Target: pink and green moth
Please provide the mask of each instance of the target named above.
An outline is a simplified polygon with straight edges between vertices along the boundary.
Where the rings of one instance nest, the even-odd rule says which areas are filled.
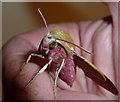
[[[48,33],[42,40],[38,49],[35,53],[31,53],[28,57],[26,63],[28,63],[31,59],[31,57],[38,57],[40,60],[45,62],[40,69],[36,75],[30,80],[26,86],[26,87],[40,74],[46,70],[53,72],[55,74],[54,81],[54,96],[56,99],[56,95],[57,79],[58,77],[71,87],[72,87],[73,83],[75,79],[76,71],[76,67],[78,67],[82,69],[85,74],[85,75],[104,88],[112,93],[116,95],[118,95],[118,91],[114,84],[93,64],[85,58],[82,56],[80,56],[75,52],[74,47],[75,46],[88,53],[91,54],[90,52],[79,46],[73,43],[73,41],[70,35],[62,30],[56,29],[50,32],[49,32],[46,21],[45,20],[39,8],[38,10],[45,24],[48,31]]]

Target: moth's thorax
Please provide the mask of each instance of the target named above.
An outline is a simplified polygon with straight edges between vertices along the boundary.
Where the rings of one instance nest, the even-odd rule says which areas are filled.
[[[67,57],[67,53],[66,52],[61,46],[57,46],[57,47],[49,51],[48,56],[49,61],[52,57],[53,61],[53,63],[57,64],[55,63],[61,63],[62,59],[65,59]],[[57,67],[59,67],[58,65]]]

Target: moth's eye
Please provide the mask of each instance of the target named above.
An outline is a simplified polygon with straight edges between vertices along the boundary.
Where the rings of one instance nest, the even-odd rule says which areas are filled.
[[[50,34],[52,34],[52,31],[50,31]]]
[[[51,48],[49,49],[52,49],[56,47],[57,47],[58,44],[56,42],[52,42],[49,47]]]
[[[51,39],[52,37],[53,36],[48,36],[48,39]]]

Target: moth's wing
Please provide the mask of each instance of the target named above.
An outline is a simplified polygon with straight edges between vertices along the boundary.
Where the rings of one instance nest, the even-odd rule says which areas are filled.
[[[111,92],[116,95],[118,95],[118,91],[114,84],[101,72],[99,71],[97,67],[93,65],[93,64],[83,57],[81,56],[73,55],[73,58],[76,65],[83,70],[86,76],[90,78],[98,84],[107,90]]]
[[[74,43],[74,42],[71,36],[69,36],[71,35],[59,29],[55,29],[50,32],[56,39],[60,39],[68,41],[72,43]],[[75,48],[74,47],[74,45],[69,43],[68,42],[69,47]]]

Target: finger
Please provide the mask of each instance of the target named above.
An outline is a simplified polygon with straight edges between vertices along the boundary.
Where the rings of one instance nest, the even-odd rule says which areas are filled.
[[[113,59],[114,63],[114,66],[116,78],[116,82],[119,83],[117,82],[118,80],[118,1],[120,0],[113,1],[115,0],[110,0],[113,2],[107,2],[107,0],[103,0],[101,1],[105,2],[106,6],[107,5],[110,12],[112,16],[112,20],[113,22],[112,23],[113,27],[112,25],[113,29],[112,37],[113,49],[113,57],[114,61]]]
[[[29,97],[32,99],[36,99],[40,100],[43,99],[41,100],[46,99],[54,99],[53,92],[53,79],[46,73],[48,72],[43,72],[43,73],[38,75],[26,88],[26,86],[30,80],[34,77],[39,70],[39,66],[36,66],[38,65],[31,63],[29,63],[25,65],[22,70],[17,76],[14,81],[15,85],[22,90],[25,90],[26,94],[26,98]],[[18,97],[17,94],[16,97]]]
[[[99,29],[97,29],[96,33],[95,33],[93,42],[93,46],[95,53],[96,53],[94,57],[94,61],[95,65],[97,65],[104,74],[114,83],[115,83],[114,67],[113,63],[112,48],[112,25],[108,24],[110,25],[104,23]],[[110,93],[107,91],[103,89],[101,90],[104,90],[105,95],[110,98],[113,99],[114,99],[114,96]]]
[[[82,93],[78,91],[77,92],[75,91],[65,91],[65,90],[61,92],[58,97],[58,100],[107,100],[107,98],[105,97],[101,97],[97,95],[93,94],[86,93]]]
[[[94,52],[93,47],[93,42],[92,44],[93,38],[91,37],[93,37],[95,30],[99,28],[99,26],[104,22],[101,20],[98,20],[94,21],[85,21],[87,22],[84,21],[79,23],[80,35],[81,46],[82,46],[86,49],[92,53],[96,54],[96,52]],[[86,85],[88,86],[86,86],[89,93],[91,93],[96,94],[96,90],[98,95],[99,90],[98,92],[97,89],[98,91],[98,89],[91,79],[90,79],[86,77]],[[93,59],[94,55],[90,55],[84,52],[82,52],[82,56],[83,56],[89,60],[89,61],[93,63]]]
[[[3,72],[5,72],[4,75],[8,77],[9,80],[11,80],[19,71],[22,64],[23,61],[26,61],[27,58],[30,53],[35,52],[36,52],[39,46],[39,44],[41,40],[44,35],[44,28],[42,31],[42,27],[40,31],[40,29],[35,31],[22,34],[15,37],[8,41],[9,42],[5,44],[3,48],[3,66],[5,71]],[[20,66],[19,64],[20,64],[21,64]],[[15,66],[16,64],[16,68]]]
[[[89,51],[93,51],[94,55],[92,56],[90,56],[84,53],[82,53],[88,60],[93,61],[94,61],[93,63],[99,68],[101,68],[99,69],[109,77],[107,78],[110,78],[113,82],[113,83],[115,82],[114,71],[113,71],[114,69],[112,59],[113,61],[112,56],[112,36],[111,38],[112,34],[112,25],[110,24],[108,24],[102,20],[94,21],[95,22],[90,21],[92,22],[82,22],[79,24],[81,29],[81,34],[80,32],[81,39],[81,43],[84,48],[89,49],[91,50]],[[98,90],[99,90],[94,83],[92,84],[91,85],[91,80],[87,79],[88,85],[89,85],[88,87],[88,91],[94,93]],[[104,56],[108,56],[106,57],[104,59]],[[107,50],[108,52],[106,55]],[[109,70],[107,69],[108,67],[109,69]],[[111,98],[115,99],[113,98],[112,96]],[[110,94],[109,91],[108,93]],[[94,88],[94,92],[93,90]],[[98,95],[98,92],[97,93]]]
[[[118,47],[119,49],[118,44],[118,2],[115,2],[111,3],[107,3],[112,16],[113,22],[113,31],[112,36],[113,50],[113,60],[115,73],[116,77],[115,75],[116,79],[115,77],[116,81],[116,83],[117,85],[119,81],[118,80]]]

